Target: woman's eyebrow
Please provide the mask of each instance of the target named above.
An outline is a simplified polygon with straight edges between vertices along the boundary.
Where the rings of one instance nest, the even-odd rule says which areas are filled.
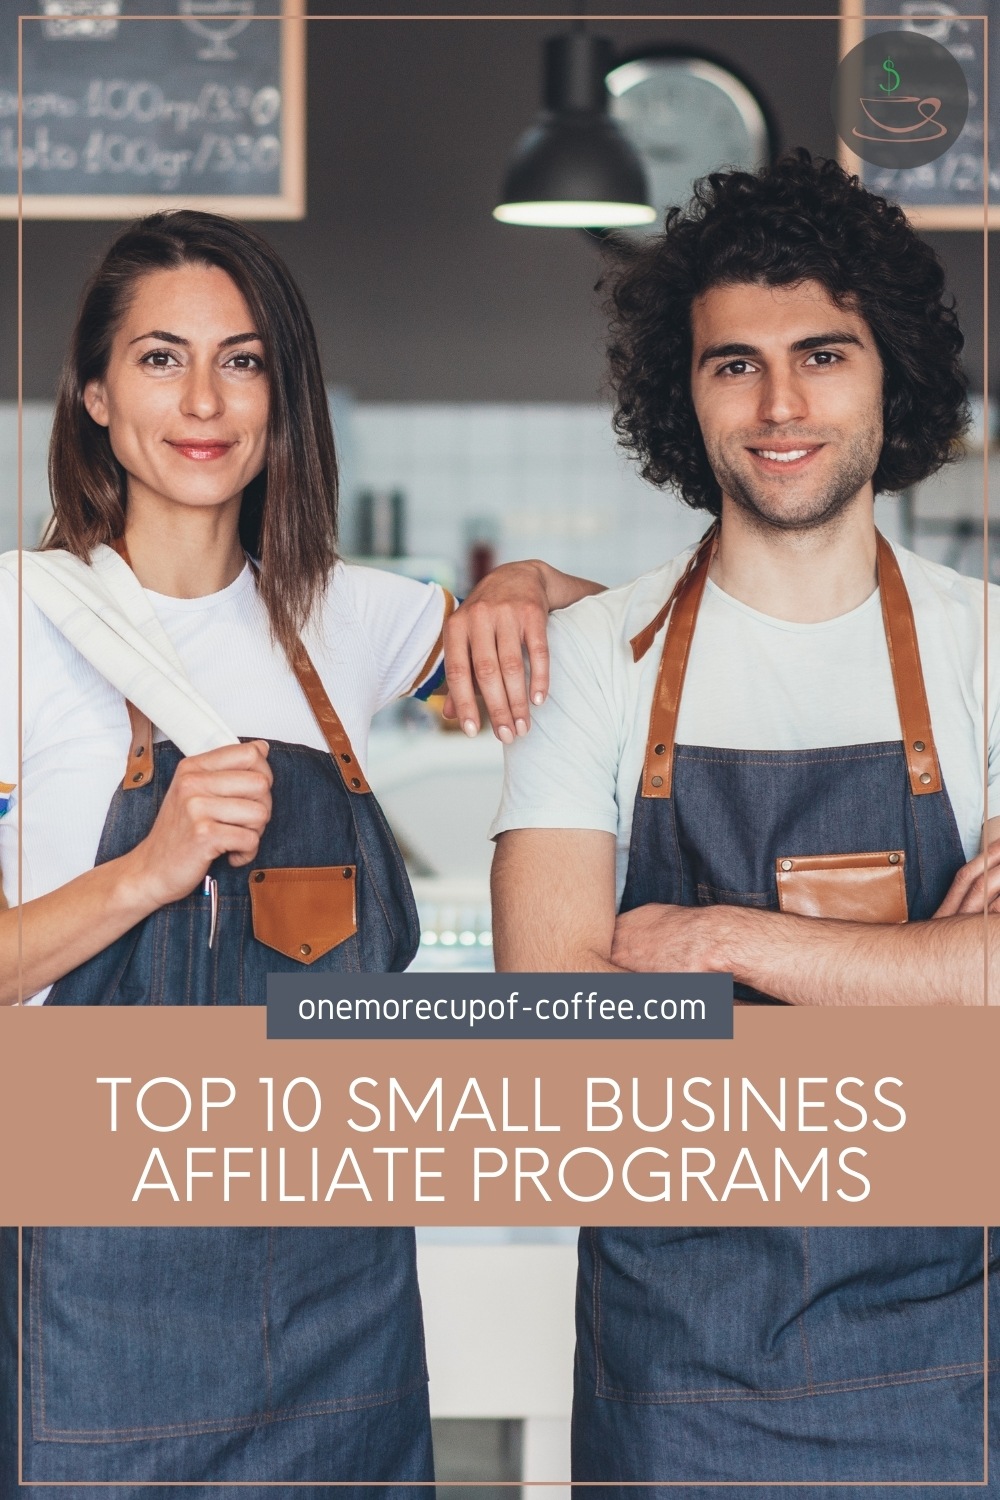
[[[130,345],[146,339],[152,339],[177,345],[187,347],[190,341],[180,336],[165,330],[150,330],[130,340]],[[217,347],[221,348],[249,341],[262,341],[259,334],[251,331],[229,336],[219,342]]]

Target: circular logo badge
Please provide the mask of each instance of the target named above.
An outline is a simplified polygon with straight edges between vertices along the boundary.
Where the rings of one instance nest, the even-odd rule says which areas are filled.
[[[831,94],[831,109],[838,134],[847,147],[869,164],[897,170],[923,166],[942,156],[957,140],[965,123],[969,106],[968,86],[961,66],[944,46],[914,31],[885,31],[867,38],[844,57],[835,73]]]

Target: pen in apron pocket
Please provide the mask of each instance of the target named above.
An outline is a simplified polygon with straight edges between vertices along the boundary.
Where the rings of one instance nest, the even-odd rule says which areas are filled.
[[[218,924],[218,881],[207,874],[203,883],[202,892],[203,896],[208,898],[210,903],[210,919],[208,944],[210,950],[213,946]]]

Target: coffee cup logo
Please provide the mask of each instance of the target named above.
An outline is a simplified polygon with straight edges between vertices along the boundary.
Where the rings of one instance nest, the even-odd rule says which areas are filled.
[[[921,166],[939,157],[957,141],[968,113],[968,88],[961,66],[947,49],[924,35],[910,32],[880,32],[858,45],[843,59],[835,75],[831,103],[839,136],[860,158],[875,165],[901,170]]]

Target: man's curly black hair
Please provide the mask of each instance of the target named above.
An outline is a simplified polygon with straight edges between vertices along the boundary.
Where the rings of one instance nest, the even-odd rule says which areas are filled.
[[[692,402],[690,311],[693,299],[713,286],[750,282],[782,286],[815,279],[837,303],[856,310],[871,328],[883,363],[884,442],[873,481],[875,492],[897,492],[923,479],[960,454],[958,440],[968,425],[967,384],[959,359],[963,341],[952,299],[944,301],[944,271],[934,251],[918,237],[899,207],[865,189],[833,160],[816,159],[801,147],[758,173],[714,173],[696,183],[691,205],[668,209],[663,233],[636,246],[616,246],[621,259],[600,281],[611,317],[610,376],[616,399],[614,427],[625,449],[639,461],[642,476],[657,486],[675,486],[689,507],[721,513],[721,491],[708,462]]]

